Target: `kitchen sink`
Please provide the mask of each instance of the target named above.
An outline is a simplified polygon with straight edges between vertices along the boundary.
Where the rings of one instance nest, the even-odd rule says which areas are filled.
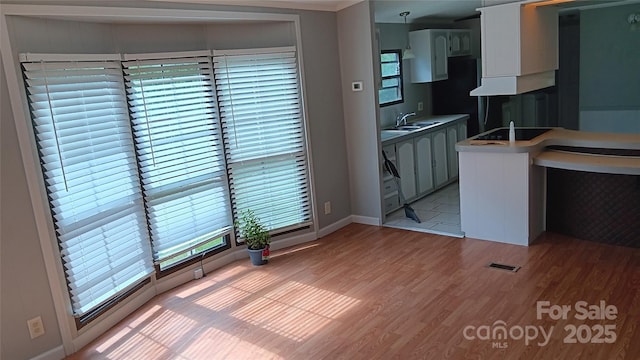
[[[417,125],[423,127],[427,127],[439,124],[443,121],[419,121],[411,124],[412,125]]]
[[[395,130],[400,130],[409,131],[418,130],[424,127],[425,126],[415,125],[402,125],[397,127],[396,126]]]
[[[383,141],[392,138],[406,134],[410,132],[416,131],[429,128],[437,125],[442,123],[442,121],[418,121],[407,124],[398,126],[394,128],[381,131],[381,137]]]

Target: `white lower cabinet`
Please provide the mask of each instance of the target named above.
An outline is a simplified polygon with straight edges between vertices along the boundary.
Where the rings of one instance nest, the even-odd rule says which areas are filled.
[[[412,138],[401,142],[396,145],[397,157],[397,165],[400,178],[401,189],[406,201],[411,201],[417,197],[416,177],[415,166],[414,141]]]
[[[435,187],[437,188],[448,182],[449,179],[447,153],[448,152],[447,145],[447,133],[446,128],[433,133],[433,149],[434,171],[434,175]]]
[[[462,121],[464,122],[459,123],[458,128],[458,138],[457,140],[458,142],[467,139],[467,125],[466,121]]]
[[[448,128],[447,129],[447,147],[448,169],[448,173],[449,179],[457,178],[459,173],[458,168],[458,155],[456,151],[455,146],[458,140],[458,126],[453,126]]]
[[[436,130],[422,133],[408,138],[404,138],[394,143],[383,146],[384,151],[397,168],[400,178],[400,186],[406,201],[410,202],[426,195],[444,186],[458,178],[458,154],[455,149],[455,143],[466,138],[467,128],[466,121],[457,121]],[[384,209],[387,214],[399,208],[402,204],[393,176],[385,170],[383,174],[383,193]]]
[[[432,141],[432,137],[430,133],[425,135],[415,138],[416,166],[418,193],[421,195],[429,192],[434,189],[433,170]]]
[[[544,230],[543,201],[538,199],[543,199],[545,172],[541,167],[531,165],[530,153],[500,153],[464,151],[460,153],[460,196],[461,226],[467,237],[527,246]]]

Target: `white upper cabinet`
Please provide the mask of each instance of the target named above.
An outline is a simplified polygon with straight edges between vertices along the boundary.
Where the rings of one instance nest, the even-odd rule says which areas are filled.
[[[447,60],[449,52],[448,39],[448,30],[440,30],[428,29],[426,30],[411,31],[409,34],[411,47],[415,55],[415,59],[411,59],[411,79],[413,83],[422,83],[448,79],[448,69]]]
[[[481,8],[482,86],[472,91],[471,95],[485,96],[494,95],[514,95],[555,85],[555,71],[558,67],[558,19],[556,6],[541,6],[534,3],[508,3]]]
[[[464,29],[456,29],[454,30],[448,30],[449,49],[448,54],[449,57],[462,56],[471,55],[471,31]]]

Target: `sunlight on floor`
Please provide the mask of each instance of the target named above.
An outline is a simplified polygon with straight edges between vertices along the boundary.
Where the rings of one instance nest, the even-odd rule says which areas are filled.
[[[360,300],[296,282],[287,282],[287,283],[266,294],[259,299],[250,303],[231,314],[232,316],[296,341],[301,341],[318,331],[345,312],[358,304]]]
[[[205,291],[217,282],[207,281],[201,281],[196,284],[190,283],[188,287],[184,290],[174,295],[179,298],[187,298],[193,296],[198,293]],[[207,279],[208,280],[210,279],[208,274]]]
[[[271,256],[271,258],[275,258],[286,255],[292,254],[297,252],[302,251],[308,250],[322,245],[322,244],[318,242],[314,242],[314,243],[307,245],[301,245],[293,247],[289,249],[279,250],[278,252]]]
[[[112,350],[103,354],[104,358],[109,359],[153,359],[166,358],[171,352],[171,350],[160,343],[151,339],[140,333],[134,333],[124,338],[125,341],[117,346]]]
[[[282,359],[279,355],[263,348],[259,339],[245,339],[242,335],[252,328],[257,328],[283,340],[297,344],[324,329],[330,329],[332,324],[338,324],[340,316],[361,303],[359,299],[295,281],[286,281],[269,270],[239,264],[216,273],[163,300],[162,304],[152,306],[126,321],[116,330],[96,344],[94,354],[103,359],[156,359],[160,358],[189,359],[239,358],[254,359]],[[197,305],[185,313],[178,304],[186,302]]]
[[[250,292],[227,286],[218,289],[195,301],[195,303],[211,310],[218,311],[224,310],[226,308],[235,304],[253,294]]]
[[[259,346],[235,336],[214,328],[208,328],[200,334],[197,337],[191,344],[181,352],[181,356],[177,359],[273,359],[285,359],[280,356],[269,351]]]
[[[149,319],[157,313],[159,313],[162,309],[163,308],[159,305],[154,305],[153,307],[138,316],[137,316],[129,323],[129,327],[134,328],[136,328]]]
[[[108,359],[144,359],[161,358],[166,352],[171,353],[170,349],[184,340],[198,325],[197,321],[170,310],[163,309],[159,306],[155,306],[135,319],[127,327],[113,336],[109,337],[101,344],[96,347],[96,351],[102,354]]]

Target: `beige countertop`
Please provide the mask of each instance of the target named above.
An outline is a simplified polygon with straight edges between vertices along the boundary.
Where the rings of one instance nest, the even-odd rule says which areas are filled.
[[[539,166],[572,170],[612,174],[640,175],[640,157],[603,155],[595,154],[585,154],[551,150],[553,151],[545,151],[534,157],[534,164]]]
[[[455,148],[459,152],[467,151],[478,152],[494,152],[509,153],[536,152],[541,151],[548,146],[563,146],[596,148],[619,149],[631,149],[635,150],[640,149],[640,134],[625,134],[603,133],[587,132],[563,129],[561,128],[553,128],[553,129],[529,141],[515,141],[513,144],[508,141],[498,140],[475,140],[475,136],[457,143]]]
[[[392,129],[381,129],[381,140],[384,144],[389,143],[393,143],[400,140],[420,134],[424,132],[434,131],[443,127],[445,127],[450,123],[470,118],[468,114],[451,114],[449,115],[435,115],[411,118],[407,122],[407,126],[418,122],[433,121],[439,121],[439,124],[422,128],[417,130],[408,131],[404,131]]]
[[[534,164],[539,166],[602,173],[640,175],[640,156],[630,156],[606,155],[573,152],[564,150],[545,149],[550,146],[557,146],[583,148],[618,149],[640,150],[640,134],[621,134],[586,132],[557,128],[553,129],[529,141],[517,141],[513,142],[498,140],[476,140],[472,137],[457,143],[455,148],[459,152],[509,153],[528,153],[532,154]]]

